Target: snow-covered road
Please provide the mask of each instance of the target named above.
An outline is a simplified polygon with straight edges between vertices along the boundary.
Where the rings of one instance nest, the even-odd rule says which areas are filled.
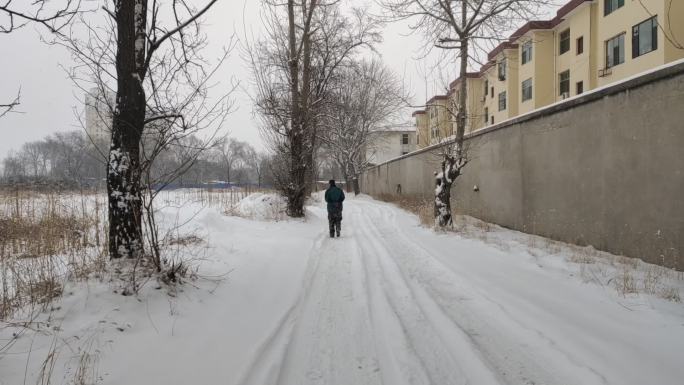
[[[358,198],[347,203],[342,239],[328,239],[323,225],[309,257],[303,286],[294,305],[268,340],[260,348],[241,384],[252,384],[605,384],[650,383],[658,377],[673,385],[684,377],[679,355],[684,347],[684,324],[675,320],[669,325],[676,334],[662,329],[664,320],[650,319],[648,311],[631,311],[571,278],[554,276],[538,266],[479,243],[447,235],[439,235],[417,228],[415,218],[389,205]],[[311,209],[317,216],[324,217],[322,210]]]
[[[232,270],[228,279],[209,294],[204,289],[187,290],[176,300],[168,302],[159,291],[152,291],[139,302],[124,302],[104,291],[85,305],[79,296],[64,298],[64,308],[83,306],[91,316],[76,322],[63,315],[64,333],[81,328],[99,336],[98,372],[103,384],[225,384],[238,385],[373,384],[398,385],[419,384],[536,384],[541,385],[644,384],[677,385],[684,379],[684,306],[647,295],[622,298],[612,289],[582,282],[568,267],[563,257],[531,253],[521,244],[495,245],[453,234],[437,234],[420,226],[416,217],[388,204],[361,197],[346,201],[341,239],[328,239],[324,205],[318,202],[308,208],[307,221],[259,222],[207,212],[197,217],[196,223],[211,244],[211,271]],[[125,326],[123,333],[101,327],[112,323]],[[7,370],[7,360],[0,360],[0,372]]]

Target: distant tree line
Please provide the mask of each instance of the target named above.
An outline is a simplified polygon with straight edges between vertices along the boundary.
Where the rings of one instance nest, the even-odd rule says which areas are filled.
[[[65,188],[94,188],[103,187],[106,175],[106,162],[101,150],[106,144],[93,143],[83,131],[72,131],[52,134],[40,140],[25,143],[21,148],[6,155],[1,163],[0,184],[5,185],[36,185],[57,186]],[[181,175],[172,182],[172,187],[192,186],[215,182],[228,182],[238,184],[250,184],[260,187],[272,186],[272,157],[257,151],[248,143],[233,139],[225,139],[218,142],[191,162]],[[186,164],[188,156],[194,156],[194,149],[203,142],[194,136],[188,136],[171,144],[158,155],[158,160],[152,167],[152,175],[159,178],[170,170],[177,170],[181,164]]]

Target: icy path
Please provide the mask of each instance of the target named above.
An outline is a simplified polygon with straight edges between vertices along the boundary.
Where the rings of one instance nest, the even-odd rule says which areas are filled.
[[[103,290],[84,301],[83,296],[65,297],[63,307],[70,310],[58,316],[65,334],[87,331],[97,341],[99,377],[104,384],[354,385],[359,384],[406,385],[410,384],[539,385],[646,384],[679,385],[684,377],[684,306],[650,297],[621,298],[612,290],[585,283],[571,275],[562,257],[536,257],[517,247],[509,250],[452,234],[440,235],[420,227],[415,217],[392,206],[363,197],[346,201],[341,239],[328,239],[323,203],[309,208],[307,222],[258,222],[206,212],[194,221],[211,243],[209,270],[217,272],[233,269],[228,279],[209,294],[205,288],[185,290],[177,299],[167,300],[161,292],[152,290],[138,302],[126,301]],[[15,362],[0,359],[0,372],[23,378],[25,357],[17,357]],[[110,324],[125,325],[122,332],[101,326]]]

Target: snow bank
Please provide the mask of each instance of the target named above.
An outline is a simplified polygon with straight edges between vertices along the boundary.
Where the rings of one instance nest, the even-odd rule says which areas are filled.
[[[255,193],[246,197],[239,202],[238,203],[233,211],[236,215],[251,219],[272,221],[271,220],[279,221],[284,218],[286,205],[284,198],[274,193]]]

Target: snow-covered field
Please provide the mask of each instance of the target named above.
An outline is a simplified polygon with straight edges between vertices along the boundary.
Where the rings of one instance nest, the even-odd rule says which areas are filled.
[[[266,221],[277,199],[255,194],[238,207],[243,217],[251,213],[262,221],[227,215],[220,209],[195,203],[165,207],[161,220],[167,223],[188,223],[183,229],[204,239],[187,247],[198,265],[199,279],[171,292],[150,281],[136,298],[113,294],[111,284],[95,282],[68,285],[63,299],[24,328],[0,324],[0,385],[40,383],[41,372],[52,374],[52,384],[279,384],[388,384],[539,384],[617,384],[681,384],[684,377],[684,304],[670,300],[684,285],[680,274],[639,263],[625,264],[590,251],[565,246],[499,228],[440,234],[420,226],[416,217],[393,206],[364,197],[347,197],[341,239],[328,239],[325,207],[318,196],[307,209],[307,220]],[[628,275],[638,290],[615,290]],[[653,291],[640,287],[650,281]],[[645,274],[658,276],[652,283]]]

